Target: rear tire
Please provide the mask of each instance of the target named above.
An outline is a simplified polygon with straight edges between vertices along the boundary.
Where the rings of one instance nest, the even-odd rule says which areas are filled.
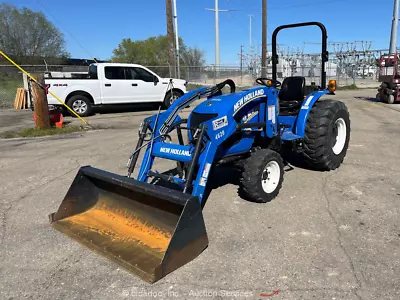
[[[245,161],[239,193],[242,197],[253,202],[264,203],[271,201],[277,196],[282,186],[283,181],[284,167],[282,157],[276,152],[269,149],[258,149]]]
[[[175,101],[182,96],[183,96],[184,93],[178,90],[173,90],[171,94],[171,90],[166,93],[163,103],[164,108],[169,108],[173,103]]]
[[[308,117],[305,131],[304,144],[303,142],[304,151],[303,153],[307,162],[312,168],[323,171],[333,170],[339,167],[343,161],[347,151],[350,138],[350,121],[348,109],[343,102],[332,100],[324,100],[326,101],[317,102],[312,109]]]
[[[91,102],[88,97],[81,95],[74,95],[67,101],[67,105],[76,113],[81,117],[85,117],[93,114],[93,107]],[[76,117],[76,116],[69,111],[69,112],[72,117]]]

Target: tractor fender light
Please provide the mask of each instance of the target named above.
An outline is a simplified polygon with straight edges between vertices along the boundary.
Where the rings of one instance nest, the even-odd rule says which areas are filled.
[[[328,86],[328,90],[331,92],[334,92],[335,91],[337,86],[336,85],[336,80],[329,80]]]

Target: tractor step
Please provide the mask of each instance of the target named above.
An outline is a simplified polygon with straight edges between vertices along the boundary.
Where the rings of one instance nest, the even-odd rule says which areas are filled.
[[[289,141],[293,140],[302,139],[302,137],[297,135],[290,131],[285,131],[282,135],[282,137],[281,137],[283,141]]]

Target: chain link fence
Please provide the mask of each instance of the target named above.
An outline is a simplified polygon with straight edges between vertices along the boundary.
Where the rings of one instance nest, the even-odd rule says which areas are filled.
[[[261,77],[261,68],[257,67],[220,66],[219,68],[212,66],[184,66],[180,68],[181,78],[186,80],[189,84],[189,89],[194,88],[198,85],[212,85],[228,78],[234,80],[237,85],[241,87],[246,87],[254,85],[256,77]],[[337,63],[329,61],[326,65],[327,80],[333,79],[336,80],[339,87],[354,85],[361,88],[366,87],[374,88],[378,86],[377,75],[376,68],[367,67],[359,68],[352,66],[344,68]],[[12,65],[0,65],[0,108],[12,108],[16,93],[17,88],[23,88],[23,82],[22,73]],[[318,63],[305,65],[289,59],[282,59],[277,69],[278,80],[282,80],[286,77],[291,76],[302,76],[306,77],[307,84],[314,82],[318,85],[320,84],[320,75],[321,71]],[[54,72],[81,73],[89,71],[87,66],[60,65],[26,65],[22,68],[32,74],[37,73]],[[146,66],[150,69],[162,77],[175,77],[170,75],[169,66]],[[267,77],[272,77],[272,66],[267,66]]]

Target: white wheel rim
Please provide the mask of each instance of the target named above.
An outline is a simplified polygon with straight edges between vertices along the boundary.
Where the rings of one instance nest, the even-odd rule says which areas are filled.
[[[173,104],[179,97],[176,95],[171,95],[170,100],[170,104]]]
[[[73,103],[72,107],[75,112],[80,113],[81,113],[81,114],[86,112],[87,108],[87,103],[86,105],[85,101],[81,100],[75,100]]]
[[[336,120],[335,125],[337,129],[337,132],[336,141],[332,149],[334,153],[334,154],[339,155],[342,151],[344,147],[346,140],[347,135],[346,128],[346,123],[343,118],[340,118]]]
[[[271,161],[269,162],[268,162],[263,172],[263,174],[261,180],[262,187],[265,193],[270,193],[274,192],[277,187],[279,183],[281,172],[281,170],[279,164],[275,161]]]

